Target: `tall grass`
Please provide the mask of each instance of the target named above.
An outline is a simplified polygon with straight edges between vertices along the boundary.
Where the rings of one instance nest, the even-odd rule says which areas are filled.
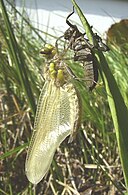
[[[100,70],[103,76],[104,82],[100,80],[95,90],[91,93],[86,89],[86,81],[74,82],[78,90],[82,101],[82,122],[76,138],[70,145],[67,138],[57,150],[51,167],[49,172],[41,182],[36,187],[31,185],[27,180],[24,171],[24,165],[26,154],[26,147],[31,136],[34,115],[39,94],[44,82],[42,74],[43,66],[45,62],[39,55],[40,48],[45,42],[32,26],[28,18],[20,15],[13,5],[11,7],[15,17],[9,17],[11,13],[7,11],[3,2],[1,0],[0,38],[1,47],[0,54],[0,83],[1,87],[0,92],[1,109],[0,130],[0,150],[1,154],[0,159],[0,194],[83,194],[89,193],[97,194],[122,194],[126,191],[128,179],[127,162],[128,143],[127,122],[127,73],[124,77],[124,72],[127,72],[126,57],[116,49],[113,49],[106,55],[109,67],[102,53],[96,50],[95,53],[96,54]],[[90,27],[74,0],[73,3],[82,21],[84,27],[90,39],[93,34]],[[83,71],[80,66],[71,61],[70,66],[76,74],[80,71]],[[117,79],[117,84],[113,76],[114,74]],[[32,35],[36,33],[36,38]],[[21,23],[17,22],[17,18]]]
[[[118,87],[113,75],[112,74],[105,58],[101,51],[97,51],[99,52],[96,52],[100,66],[100,69],[103,75],[104,82],[107,94],[108,94],[108,101],[110,108],[113,121],[116,133],[116,135],[120,157],[123,169],[126,186],[126,187],[128,191],[128,158],[127,160],[128,152],[128,110],[126,106],[125,102],[119,88]],[[74,0],[72,0],[73,3],[75,7],[83,25],[83,27],[85,27],[86,32],[91,34],[92,37],[93,35],[92,30],[84,16]]]

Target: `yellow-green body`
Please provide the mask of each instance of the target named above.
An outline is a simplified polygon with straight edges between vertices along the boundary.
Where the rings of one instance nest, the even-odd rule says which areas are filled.
[[[41,92],[38,104],[37,109],[34,127],[32,138],[30,144],[26,161],[25,169],[28,179],[31,183],[36,184],[40,182],[49,169],[55,152],[57,148],[60,144],[67,136],[71,134],[71,138],[72,140],[73,133],[77,130],[79,122],[80,114],[80,102],[73,84],[70,81],[69,75],[66,71],[66,65],[57,59],[49,63],[46,74],[46,81]]]

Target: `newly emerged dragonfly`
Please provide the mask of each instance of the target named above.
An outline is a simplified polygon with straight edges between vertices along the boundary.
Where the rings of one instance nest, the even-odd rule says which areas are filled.
[[[33,133],[28,152],[25,167],[26,174],[28,179],[31,183],[36,184],[40,182],[49,169],[55,152],[57,148],[64,139],[70,134],[70,142],[75,132],[78,128],[80,120],[80,101],[78,97],[77,92],[74,86],[71,81],[71,75],[68,73],[69,71],[67,66],[63,60],[59,58],[58,54],[56,54],[56,49],[52,46],[47,44],[41,53],[48,59],[53,59],[49,61],[46,67],[45,76],[46,81],[41,92],[38,104],[37,109],[34,127]]]
[[[57,148],[64,139],[70,134],[70,141],[72,140],[75,133],[79,126],[81,114],[81,108],[79,96],[77,91],[74,86],[73,81],[72,83],[73,78],[79,80],[65,62],[63,52],[60,55],[57,48],[51,45],[46,44],[45,48],[40,53],[47,58],[48,62],[46,66],[45,77],[45,83],[41,92],[38,104],[37,109],[34,127],[33,133],[28,152],[25,167],[26,174],[28,179],[31,183],[36,184],[40,182],[45,175],[49,169],[55,152]],[[64,33],[64,37],[69,43],[67,49],[69,48],[74,51],[74,61],[82,62],[85,69],[86,76],[85,80],[87,80],[89,89],[92,90],[95,86],[98,79],[98,69],[96,64],[94,58],[92,50],[94,46],[90,44],[88,40],[84,37],[85,33],[83,34],[78,30],[77,26],[70,23],[68,19],[74,13],[74,9],[71,14],[69,14],[66,20],[67,24],[71,27]],[[97,35],[95,35],[98,40],[98,45],[100,50],[106,51],[108,50],[107,45],[103,44],[101,38]],[[65,55],[65,49],[64,52]]]
[[[89,88],[90,91],[92,91],[95,87],[97,83],[98,79],[98,70],[97,63],[95,57],[93,53],[93,49],[95,48],[104,52],[109,51],[109,50],[108,46],[103,43],[101,37],[100,37],[96,34],[95,33],[93,38],[94,38],[97,40],[98,44],[97,46],[90,44],[89,40],[85,37],[86,33],[81,33],[77,27],[77,26],[72,24],[69,20],[70,16],[74,13],[74,8],[73,6],[73,11],[67,16],[66,21],[66,22],[70,27],[65,31],[64,36],[59,37],[61,38],[62,37],[69,42],[69,48],[74,51],[74,61],[78,61],[82,63],[85,70],[85,75],[86,83]]]

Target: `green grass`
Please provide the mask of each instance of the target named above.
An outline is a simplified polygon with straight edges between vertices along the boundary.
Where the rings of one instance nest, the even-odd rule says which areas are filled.
[[[128,133],[127,128],[128,124],[128,113],[127,109],[128,103],[127,99],[128,95],[127,69],[128,63],[127,55],[117,47],[113,47],[110,42],[111,51],[107,53],[104,58],[102,53],[96,50],[94,51],[98,62],[100,71],[103,77],[103,83],[100,79],[95,90],[91,94],[86,88],[86,81],[74,82],[82,100],[82,122],[76,138],[70,145],[67,138],[57,150],[51,167],[49,172],[41,182],[36,187],[30,184],[25,176],[24,167],[28,142],[31,137],[35,111],[39,94],[44,82],[43,75],[43,66],[46,61],[39,56],[40,49],[45,42],[33,27],[28,19],[20,15],[12,4],[13,13],[9,13],[1,0],[0,7],[2,12],[0,22],[0,43],[1,47],[0,54],[0,86],[1,84],[0,93],[0,154],[0,194],[76,194],[86,194],[89,189],[95,194],[112,194],[113,192],[117,194],[124,194],[128,185],[128,158],[127,160],[128,152]],[[90,40],[93,33],[77,4],[73,0],[73,3]],[[70,66],[76,74],[80,70],[80,66],[71,62]],[[14,20],[8,18],[8,14],[14,14]],[[17,17],[21,19],[21,23],[16,23]],[[32,35],[36,33],[36,38]]]

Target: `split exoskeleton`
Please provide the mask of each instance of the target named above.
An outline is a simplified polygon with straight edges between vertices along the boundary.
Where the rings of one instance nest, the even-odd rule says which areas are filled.
[[[90,43],[88,39],[85,37],[86,33],[81,33],[77,27],[77,26],[72,24],[69,20],[70,16],[74,13],[74,8],[73,6],[73,11],[68,15],[66,19],[66,23],[70,26],[65,32],[63,38],[68,41],[69,46],[68,47],[75,52],[73,57],[74,61],[77,61],[82,63],[85,70],[85,78],[87,85],[91,91],[94,89],[97,83],[98,79],[98,69],[96,61],[94,56],[93,51],[94,48],[105,52],[110,50],[109,49],[108,46],[103,43],[101,37],[100,37],[96,34],[93,35],[96,36],[92,38],[95,38],[97,40],[98,44],[96,47],[95,45]]]

